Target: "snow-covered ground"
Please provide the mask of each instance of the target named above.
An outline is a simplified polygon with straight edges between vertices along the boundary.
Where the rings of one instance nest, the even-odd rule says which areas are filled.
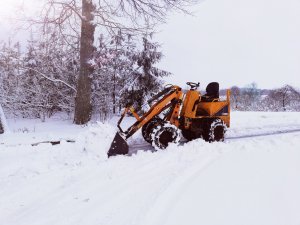
[[[120,156],[107,159],[106,154],[116,130],[113,119],[110,124],[92,124],[88,126],[75,126],[70,121],[54,118],[44,123],[37,120],[7,120],[11,133],[0,135],[0,225],[151,225],[200,225],[300,225],[300,132],[277,133],[300,130],[300,113],[276,113],[232,112],[232,127],[228,130],[226,143],[207,143],[200,139],[178,146],[170,146],[167,150],[158,152],[146,151],[147,146],[138,132],[130,141],[130,145],[143,146],[140,151],[130,157]],[[60,141],[59,146],[39,142],[50,141]],[[140,147],[134,147],[136,151]],[[248,136],[261,135],[254,137]]]

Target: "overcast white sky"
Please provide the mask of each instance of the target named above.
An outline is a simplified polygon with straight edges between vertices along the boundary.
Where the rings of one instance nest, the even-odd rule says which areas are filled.
[[[255,81],[262,88],[268,88],[277,87],[287,83],[300,87],[300,0],[206,0],[193,9],[196,17],[190,17],[182,15],[172,15],[168,23],[161,28],[162,32],[156,37],[162,42],[165,58],[161,65],[174,73],[174,80],[181,84],[188,80],[199,81],[206,85],[210,81],[220,81],[222,87],[228,87],[236,84],[242,86]]]
[[[175,74],[167,80],[183,86],[186,81],[201,81],[203,88],[209,81],[219,81],[222,87],[229,87],[233,85],[243,86],[254,81],[262,88],[269,88],[278,87],[288,83],[300,88],[300,0],[207,0],[190,9],[195,12],[193,17],[177,13],[170,15],[168,23],[160,27],[161,32],[157,34],[155,39],[162,44],[162,49],[165,57],[159,66]],[[22,0],[0,0],[0,38],[7,38],[10,25],[4,18],[14,10],[13,2],[22,2]],[[31,0],[23,0],[26,2]]]

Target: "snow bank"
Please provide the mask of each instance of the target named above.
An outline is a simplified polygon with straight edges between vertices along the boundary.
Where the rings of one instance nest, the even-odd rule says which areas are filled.
[[[91,124],[89,125],[87,130],[81,133],[80,133],[76,139],[76,148],[77,148],[88,153],[94,154],[100,161],[106,160],[107,158],[107,153],[117,131],[116,128],[111,125],[106,123],[106,124],[98,122],[99,123]]]

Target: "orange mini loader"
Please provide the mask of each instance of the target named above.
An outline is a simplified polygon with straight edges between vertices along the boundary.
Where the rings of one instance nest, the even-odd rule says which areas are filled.
[[[185,92],[179,87],[174,85],[170,85],[149,100],[150,110],[145,113],[140,117],[130,105],[125,109],[118,123],[119,130],[114,139],[108,152],[108,157],[121,154],[126,155],[130,151],[126,140],[134,134],[138,129],[142,128],[142,134],[145,140],[150,143],[156,149],[165,149],[171,143],[178,143],[182,136],[189,141],[194,139],[201,138],[208,142],[223,141],[226,128],[230,126],[230,90],[227,90],[227,96],[226,100],[220,100],[219,95],[219,84],[215,82],[210,83],[206,89],[206,94],[202,95],[198,90],[200,83],[187,82],[191,89]],[[120,125],[127,112],[131,112],[137,121],[124,132]]]

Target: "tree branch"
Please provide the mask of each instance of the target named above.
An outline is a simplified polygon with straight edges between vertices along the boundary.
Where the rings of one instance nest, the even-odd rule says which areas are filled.
[[[52,81],[52,82],[56,82],[61,83],[73,90],[76,94],[77,91],[76,88],[69,84],[64,81],[63,81],[59,79],[53,79],[44,74],[37,70],[29,67],[23,67],[24,69],[28,69],[33,71],[39,74],[46,79]]]

